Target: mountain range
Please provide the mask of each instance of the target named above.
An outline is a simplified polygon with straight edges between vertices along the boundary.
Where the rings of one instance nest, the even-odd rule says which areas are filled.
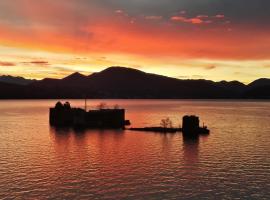
[[[86,76],[76,72],[62,79],[56,79],[46,78],[42,80],[30,80],[19,77],[5,76],[0,76],[0,99],[41,99],[86,98],[113,98],[134,99],[171,99],[270,99],[270,79],[259,79],[247,85],[237,81],[226,82],[226,81],[216,82],[202,79],[198,80],[183,80],[150,73],[146,73],[140,70],[122,67],[111,67],[99,72]]]
[[[1,76],[0,77],[0,82],[15,84],[22,85],[27,85],[37,80],[30,79],[26,79],[22,77],[15,77],[8,75],[3,75]]]

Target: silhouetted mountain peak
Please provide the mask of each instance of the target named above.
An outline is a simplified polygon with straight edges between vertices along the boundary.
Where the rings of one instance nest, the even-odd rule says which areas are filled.
[[[139,70],[131,68],[126,67],[114,66],[112,67],[110,67],[98,73],[94,73],[94,74],[105,75],[109,74],[112,75],[122,75],[139,74],[144,74],[146,73]]]
[[[44,82],[51,81],[55,81],[60,79],[50,78],[45,78],[40,81],[46,81]]]
[[[220,85],[220,86],[227,87],[232,87],[241,89],[245,87],[246,87],[246,85],[238,81],[223,81],[225,80],[218,82],[216,83]]]
[[[254,81],[247,86],[251,87],[255,87],[268,86],[270,85],[270,79],[265,78],[262,78],[258,79]]]
[[[65,80],[78,80],[86,78],[86,76],[78,72],[76,72],[62,79]]]
[[[220,81],[219,83],[226,84],[231,84],[240,85],[244,85],[244,84],[240,82],[235,80],[233,81],[228,81],[222,80],[224,81]]]
[[[112,85],[117,86],[115,85],[121,86],[130,84],[134,84],[139,80],[141,80],[147,77],[149,77],[148,74],[139,70],[125,67],[110,67],[100,72],[91,74],[89,77],[90,80],[98,81],[99,84],[106,85],[112,87]]]

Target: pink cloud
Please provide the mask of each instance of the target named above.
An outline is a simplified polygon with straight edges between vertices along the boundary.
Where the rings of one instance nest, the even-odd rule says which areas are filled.
[[[207,20],[205,21],[204,22],[204,23],[209,24],[213,23],[213,21],[211,20]]]
[[[179,12],[181,13],[179,14],[185,15],[187,12],[185,10],[183,10]]]
[[[225,15],[221,14],[219,14],[214,17],[216,18],[225,18]]]
[[[154,20],[159,20],[163,18],[162,16],[156,16],[152,15],[154,16],[146,16],[145,19]]]
[[[199,18],[192,18],[188,20],[193,24],[201,24],[205,22]]]
[[[226,16],[222,14],[218,14],[214,16],[210,17],[209,15],[201,14],[194,17],[190,17],[190,18],[185,16],[179,15],[172,16],[170,19],[172,21],[182,22],[186,23],[195,24],[210,24],[215,22],[216,21],[212,18],[219,19],[224,19],[225,17]],[[229,22],[227,20],[226,24],[231,22]]]
[[[197,18],[202,18],[200,19],[204,18],[208,18],[210,16],[206,15],[198,15]]]
[[[124,11],[122,10],[115,10],[115,13],[118,14],[124,14]]]
[[[171,20],[174,21],[189,23],[194,24],[201,24],[205,22],[201,19],[196,17],[194,18],[188,18],[180,16],[175,16],[171,17]]]
[[[171,19],[173,21],[184,21],[187,19],[185,17],[179,16],[172,16]]]

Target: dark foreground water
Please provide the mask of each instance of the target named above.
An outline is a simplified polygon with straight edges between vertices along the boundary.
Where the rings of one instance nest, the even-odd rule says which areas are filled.
[[[144,126],[159,125],[160,119],[170,117],[177,127],[181,122],[181,117],[185,114],[198,114],[211,130],[211,134],[207,137],[202,137],[196,140],[184,140],[181,134],[163,134],[123,131],[108,131],[92,130],[76,133],[71,130],[55,130],[48,125],[48,108],[56,102],[52,100],[43,101],[0,101],[0,199],[133,199],[137,200],[146,199],[270,199],[270,102],[212,101],[111,100],[105,102],[109,105],[117,104],[127,109],[127,118],[132,121],[133,126]],[[84,101],[72,101],[73,105],[82,106]],[[90,106],[97,105],[101,100],[89,101]]]

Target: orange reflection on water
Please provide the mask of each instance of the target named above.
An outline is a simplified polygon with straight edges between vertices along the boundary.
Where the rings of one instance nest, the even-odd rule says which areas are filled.
[[[215,197],[226,198],[226,193],[235,198],[240,197],[235,193],[231,193],[231,188],[245,196],[255,194],[262,199],[268,193],[269,177],[268,171],[270,164],[268,157],[269,153],[269,102],[210,101],[128,100],[108,100],[110,106],[117,102],[123,107],[127,109],[127,118],[131,120],[133,126],[158,125],[161,118],[169,117],[176,123],[181,121],[181,116],[187,113],[196,113],[206,122],[212,132],[209,136],[190,140],[183,139],[182,134],[161,134],[140,132],[105,130],[95,130],[75,131],[71,129],[59,129],[49,128],[48,121],[48,107],[56,101],[6,101],[0,102],[0,120],[1,124],[0,135],[0,197],[12,194],[11,198],[38,199],[74,199],[78,196],[87,199],[132,199],[176,199],[180,196],[186,199],[196,197]],[[80,99],[71,103],[76,106],[82,104]],[[91,105],[97,105],[101,100],[92,100]]]

